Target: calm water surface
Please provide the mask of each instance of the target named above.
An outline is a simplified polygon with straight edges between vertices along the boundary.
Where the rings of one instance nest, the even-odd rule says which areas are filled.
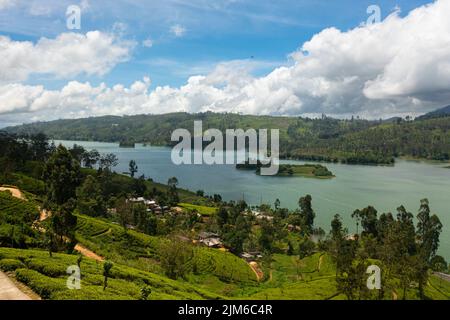
[[[119,148],[117,143],[54,141],[70,148],[75,143],[89,149],[96,149],[101,153],[113,153],[117,155],[120,164],[114,169],[118,172],[127,172],[129,160],[135,160],[139,168],[139,173],[151,178],[155,181],[165,183],[171,177],[177,177],[180,187],[192,190],[203,190],[208,194],[220,193],[225,200],[238,200],[244,198],[247,203],[255,205],[262,203],[273,204],[276,199],[280,199],[282,206],[292,209],[296,208],[300,196],[310,194],[313,199],[313,206],[316,213],[316,225],[328,230],[333,214],[340,213],[349,230],[355,230],[355,224],[350,215],[356,209],[372,205],[380,212],[391,212],[395,215],[397,206],[403,205],[416,216],[420,203],[420,199],[429,198],[432,212],[438,215],[444,226],[439,253],[450,261],[450,169],[443,168],[446,165],[423,162],[398,160],[394,167],[373,166],[359,166],[336,164],[325,164],[337,177],[330,180],[325,180],[297,177],[269,177],[259,176],[250,171],[240,171],[229,165],[189,165],[175,166],[171,160],[171,149],[164,147],[150,147],[137,144],[135,149]],[[305,163],[300,161],[289,161],[289,163]]]

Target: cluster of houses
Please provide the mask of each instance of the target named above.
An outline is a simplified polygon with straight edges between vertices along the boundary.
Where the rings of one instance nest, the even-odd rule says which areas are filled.
[[[149,212],[153,212],[158,214],[162,213],[170,208],[166,206],[161,206],[154,200],[150,200],[146,199],[143,197],[136,197],[138,198],[133,198],[127,199],[128,202],[135,203],[142,203],[147,207],[147,211]]]

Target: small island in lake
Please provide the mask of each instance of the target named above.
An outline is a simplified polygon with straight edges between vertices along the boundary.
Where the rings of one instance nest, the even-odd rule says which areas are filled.
[[[120,140],[119,147],[122,148],[135,148],[135,142],[132,140],[122,140],[121,142]]]
[[[307,177],[325,179],[330,179],[335,177],[331,171],[326,167],[322,165],[318,164],[306,164],[302,165],[286,164],[280,164],[278,174],[273,176],[288,177]],[[263,167],[262,163],[258,160],[257,162],[253,161],[247,161],[236,165],[236,169],[241,170],[251,170],[256,172],[259,176],[261,167]]]

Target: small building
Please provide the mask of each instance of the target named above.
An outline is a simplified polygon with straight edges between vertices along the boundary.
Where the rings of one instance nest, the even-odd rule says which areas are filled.
[[[198,236],[198,242],[207,246],[207,247],[214,248],[219,248],[223,247],[223,243],[218,234],[210,232],[200,232]]]
[[[264,256],[259,252],[244,252],[240,254],[240,257],[247,261],[253,261],[255,260],[260,259]]]

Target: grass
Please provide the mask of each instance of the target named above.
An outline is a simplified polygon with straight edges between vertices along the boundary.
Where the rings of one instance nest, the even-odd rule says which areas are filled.
[[[165,238],[147,235],[133,230],[129,230],[125,233],[123,228],[118,225],[105,221],[85,216],[79,215],[76,236],[78,241],[98,254],[109,259],[126,265],[161,274],[163,273],[159,264],[160,252],[161,244],[166,241],[172,241]],[[209,275],[213,276],[224,282],[248,283],[255,282],[256,278],[253,272],[244,260],[228,252],[221,251],[217,249],[211,249],[201,246],[194,246],[194,261],[196,265],[197,274],[200,276]]]
[[[39,213],[37,205],[33,200],[25,201],[14,197],[7,191],[5,192],[0,192],[0,246],[13,246],[25,248],[29,246],[38,245],[39,239],[38,241],[39,236],[36,230],[31,227],[34,221],[39,218]]]
[[[281,164],[277,176],[289,176],[296,177],[294,176],[306,177],[328,179],[334,178],[334,176],[325,166],[308,164],[303,165],[299,165]]]
[[[77,255],[55,254],[50,258],[47,252],[39,250],[29,250],[5,248],[0,248],[0,268],[6,271],[14,271],[17,279],[28,286],[44,299],[66,300],[71,299],[93,300],[116,299],[139,299],[142,286],[147,285],[151,287],[152,291],[150,298],[155,300],[166,299],[197,299],[211,299],[224,298],[221,296],[195,287],[186,282],[176,281],[154,274],[119,264],[114,264],[108,284],[108,288],[103,292],[102,263],[87,259],[83,259],[81,266],[82,277],[80,290],[70,290],[67,286],[67,279],[70,274],[66,273],[68,267],[76,264]]]
[[[179,203],[178,206],[182,208],[186,209],[190,211],[195,211],[202,215],[203,216],[210,216],[214,215],[217,211],[217,208],[213,207],[198,205],[191,204],[187,203]]]

